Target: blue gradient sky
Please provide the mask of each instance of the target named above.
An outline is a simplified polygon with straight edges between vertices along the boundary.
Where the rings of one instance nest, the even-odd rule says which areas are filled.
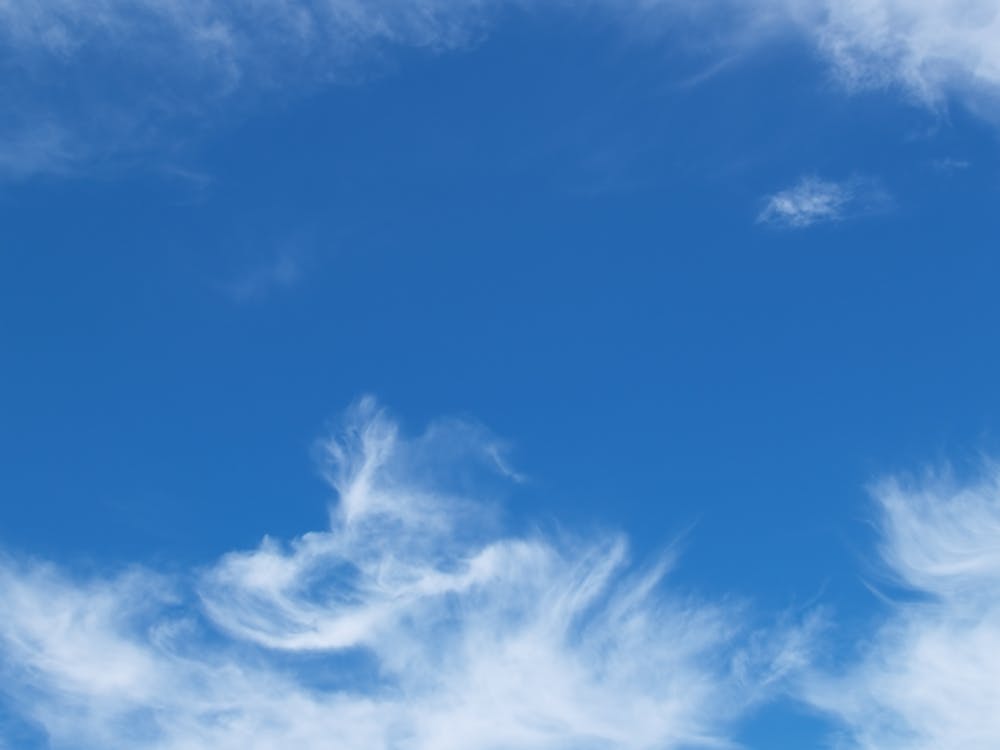
[[[363,394],[375,394],[412,436],[439,417],[459,417],[496,435],[520,481],[475,480],[472,492],[499,503],[508,534],[625,533],[639,563],[678,543],[681,555],[666,584],[682,596],[746,603],[751,628],[823,614],[809,668],[840,673],[892,614],[879,567],[880,510],[871,488],[883,478],[951,471],[959,485],[982,482],[984,460],[998,449],[1000,164],[993,104],[1000,87],[986,58],[976,68],[948,47],[927,52],[925,92],[890,54],[862,84],[808,34],[782,27],[744,38],[718,19],[629,18],[611,9],[462,10],[460,42],[360,42],[333,63],[322,55],[283,62],[271,42],[257,50],[277,63],[264,74],[239,57],[240,79],[220,95],[209,62],[171,63],[93,31],[66,5],[51,4],[68,29],[87,29],[81,48],[59,53],[12,32],[2,37],[11,157],[0,185],[0,543],[9,561],[51,561],[72,585],[133,566],[186,579],[230,552],[326,527],[334,494],[319,475],[316,443]],[[754,750],[828,746],[925,748],[938,734],[910,724],[887,740],[848,712],[802,696],[797,682],[727,724],[724,734]],[[69,747],[42,718],[27,715],[17,677],[0,728],[0,747]],[[50,126],[69,133],[63,146],[23,145]],[[996,738],[988,727],[962,747],[983,749]],[[1000,44],[995,20],[973,28]],[[934,74],[934,53],[957,71]],[[575,745],[509,744],[511,750]],[[930,15],[960,4],[926,4]]]

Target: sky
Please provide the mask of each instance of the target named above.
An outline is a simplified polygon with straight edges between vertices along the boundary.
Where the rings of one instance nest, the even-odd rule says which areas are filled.
[[[643,0],[171,0],[0,0],[0,712],[0,749],[322,750],[996,750],[1000,738],[1000,359],[996,330],[1000,315],[1000,3],[995,0]]]

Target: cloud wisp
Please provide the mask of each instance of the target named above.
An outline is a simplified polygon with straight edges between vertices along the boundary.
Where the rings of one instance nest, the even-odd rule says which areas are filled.
[[[843,746],[860,750],[988,750],[1000,744],[1000,639],[1000,468],[991,465],[978,480],[964,485],[938,478],[915,484],[892,480],[879,484],[874,491],[881,512],[882,558],[891,580],[910,592],[908,599],[892,604],[888,618],[862,648],[856,662],[834,674],[813,677],[808,693],[811,703],[836,718],[844,729]]]
[[[759,223],[791,228],[803,228],[818,224],[835,222],[884,210],[890,202],[887,194],[871,180],[855,179],[840,182],[824,180],[813,176],[803,178],[793,186],[768,196],[757,219]]]
[[[885,480],[873,489],[881,515],[881,555],[889,581],[907,591],[849,659],[825,671],[811,665],[816,622],[755,629],[748,608],[729,601],[711,603],[669,590],[670,554],[647,566],[631,564],[626,540],[619,535],[505,534],[496,507],[482,500],[491,482],[512,478],[500,444],[482,428],[456,421],[438,423],[411,439],[369,399],[361,401],[338,434],[318,447],[324,475],[336,493],[328,528],[284,543],[267,537],[256,549],[231,552],[187,577],[136,568],[86,580],[46,563],[0,557],[0,714],[33,727],[52,748],[132,747],[141,750],[260,749],[280,747],[404,750],[655,750],[726,746],[739,719],[793,683],[806,701],[838,725],[837,746],[854,750],[988,750],[1000,744],[1000,723],[993,708],[1000,698],[1000,468],[992,465],[974,482]]]
[[[827,0],[824,4],[825,20],[815,28],[814,35],[820,48],[832,61],[840,77],[851,87],[901,87],[926,104],[941,107],[951,96],[958,96],[980,114],[992,118],[1000,116],[1000,18],[1000,3],[995,0],[864,0],[848,3]]]
[[[283,252],[265,264],[258,265],[233,278],[222,286],[223,292],[235,303],[247,303],[260,300],[277,291],[289,289],[301,281],[303,273],[301,259],[291,252]]]
[[[581,7],[556,0],[369,0],[258,0],[246,4],[217,0],[177,0],[168,4],[151,0],[7,0],[0,4],[0,88],[7,106],[0,129],[0,177],[22,178],[37,174],[67,174],[117,154],[156,151],[169,158],[171,123],[201,120],[241,106],[235,95],[268,91],[283,96],[332,82],[359,80],[378,70],[394,49],[407,48],[438,52],[470,46],[485,35],[501,13],[514,9],[576,13]],[[956,96],[985,117],[1000,120],[1000,8],[999,0],[868,0],[846,3],[829,0],[763,0],[749,7],[729,0],[664,0],[617,3],[596,0],[585,4],[624,26],[634,25],[676,44],[687,42],[700,49],[710,48],[718,60],[741,59],[751,50],[788,34],[808,40],[848,89],[896,88],[927,106],[940,109]]]
[[[731,603],[711,604],[667,592],[664,580],[673,559],[645,567],[630,566],[626,541],[616,534],[583,540],[545,534],[503,535],[496,514],[467,490],[481,485],[483,470],[508,471],[496,463],[499,445],[482,430],[457,422],[436,424],[420,437],[405,440],[394,423],[368,399],[356,408],[342,433],[321,446],[324,472],[338,494],[327,530],[307,534],[286,544],[267,538],[254,550],[229,553],[190,581],[137,569],[101,579],[79,580],[51,566],[7,559],[0,566],[0,660],[4,698],[10,710],[41,729],[55,748],[260,749],[277,747],[424,750],[664,749],[724,745],[730,727],[803,662],[808,637],[802,628],[749,631],[747,611]],[[466,468],[455,471],[456,451]]]
[[[125,155],[157,152],[168,163],[173,146],[169,133],[178,127],[244,108],[247,94],[281,96],[335,81],[355,81],[377,71],[389,49],[404,47],[440,51],[460,47],[472,40],[489,21],[495,3],[484,0],[422,0],[415,2],[336,0],[258,0],[236,4],[219,0],[102,0],[96,3],[85,0],[6,0],[0,3],[0,88],[6,107],[0,121],[0,177],[23,178],[38,174],[66,174]]]

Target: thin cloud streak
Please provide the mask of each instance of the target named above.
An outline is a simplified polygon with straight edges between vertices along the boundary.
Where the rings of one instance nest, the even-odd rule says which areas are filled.
[[[734,722],[770,695],[806,661],[811,640],[809,626],[751,630],[746,609],[669,594],[664,584],[673,556],[647,567],[630,566],[626,539],[613,534],[590,538],[503,535],[495,511],[466,489],[487,487],[486,475],[505,472],[501,445],[481,428],[453,421],[437,423],[417,438],[403,438],[396,424],[368,398],[354,409],[341,433],[320,445],[322,468],[337,494],[328,529],[284,543],[266,538],[256,550],[231,552],[188,582],[144,569],[82,582],[51,566],[6,559],[0,566],[0,598],[7,610],[0,622],[0,652],[6,701],[17,713],[42,728],[55,748],[327,748],[333,737],[342,750],[385,748],[416,750],[620,748],[638,750],[723,745]]]

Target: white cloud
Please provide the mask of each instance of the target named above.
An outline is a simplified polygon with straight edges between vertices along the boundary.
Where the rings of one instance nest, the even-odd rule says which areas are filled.
[[[758,216],[758,221],[765,223],[772,223],[794,227],[804,227],[821,222],[839,220],[853,199],[853,194],[849,187],[840,183],[826,181],[808,176],[792,187],[778,192],[768,197],[764,208]]]
[[[863,648],[857,662],[834,676],[815,677],[809,690],[809,700],[841,721],[845,731],[843,746],[871,750],[989,750],[1000,745],[1000,624],[1000,470],[993,465],[977,481],[963,485],[937,477],[920,483],[884,482],[874,490],[882,513],[882,557],[893,580],[910,590],[917,598],[895,603],[886,622]]]
[[[942,105],[949,95],[959,94],[969,104],[984,114],[995,115],[1000,91],[1000,3],[995,0],[855,0],[846,3],[829,0],[824,5],[825,21],[816,28],[816,37],[821,47],[835,63],[842,78],[851,85],[864,87],[892,85],[902,86],[927,104]]]
[[[666,749],[721,745],[734,722],[803,662],[809,631],[793,628],[747,632],[747,612],[732,604],[709,604],[666,592],[663,580],[672,559],[641,570],[629,565],[626,541],[615,534],[583,541],[539,533],[514,537],[498,534],[496,514],[462,489],[482,487],[483,470],[495,469],[501,446],[481,429],[455,422],[437,424],[417,439],[407,439],[369,399],[357,407],[343,434],[322,444],[324,471],[339,496],[326,531],[307,534],[286,545],[267,538],[256,550],[230,553],[197,576],[193,586],[143,570],[84,582],[48,566],[7,561],[0,565],[0,657],[2,690],[16,711],[42,727],[55,748],[269,749],[277,747],[424,750]],[[463,467],[451,466],[457,450]]]
[[[246,105],[237,94],[267,91],[301,90],[332,81],[352,81],[369,74],[388,49],[403,46],[439,51],[463,46],[488,22],[494,3],[487,0],[378,0],[256,0],[233,3],[220,0],[3,0],[0,5],[0,91],[6,106],[0,120],[0,158],[3,177],[17,178],[46,173],[64,174],[129,154],[156,151],[169,163],[172,127]]]
[[[481,38],[502,10],[547,7],[567,13],[580,12],[580,5],[553,0],[263,0],[235,3],[217,0],[5,0],[0,3],[0,91],[7,109],[0,121],[0,141],[33,144],[26,150],[8,147],[0,150],[0,166],[8,177],[69,170],[113,155],[161,147],[172,120],[208,117],[220,107],[233,107],[237,92],[284,91],[363,77],[394,47],[440,51],[461,48]],[[1000,118],[1000,0],[766,0],[748,5],[727,0],[666,0],[615,2],[596,0],[584,4],[637,29],[666,31],[669,42],[714,50],[719,61],[743,58],[749,50],[788,33],[803,37],[817,48],[849,88],[894,87],[938,108],[954,95],[985,116]]]
[[[758,216],[758,222],[796,228],[803,228],[819,223],[832,222],[884,209],[889,203],[888,195],[871,180],[853,179],[840,182],[829,181],[810,176],[803,178],[793,186],[766,197],[764,207]]]
[[[166,3],[155,0],[43,0],[6,0],[0,6],[1,29],[7,44],[31,61],[39,57],[80,58],[110,47],[131,54],[142,54],[153,64],[191,67],[208,65],[210,74],[236,83],[243,72],[311,55],[335,57],[366,44],[382,42],[442,48],[462,43],[492,4],[484,0],[422,0],[418,2],[335,0],[312,2],[305,0],[260,0],[238,4],[207,0],[176,0]],[[281,56],[271,60],[253,60],[256,54],[267,49]],[[169,53],[186,52],[186,58],[172,58]],[[143,53],[137,47],[142,42],[149,46]]]

